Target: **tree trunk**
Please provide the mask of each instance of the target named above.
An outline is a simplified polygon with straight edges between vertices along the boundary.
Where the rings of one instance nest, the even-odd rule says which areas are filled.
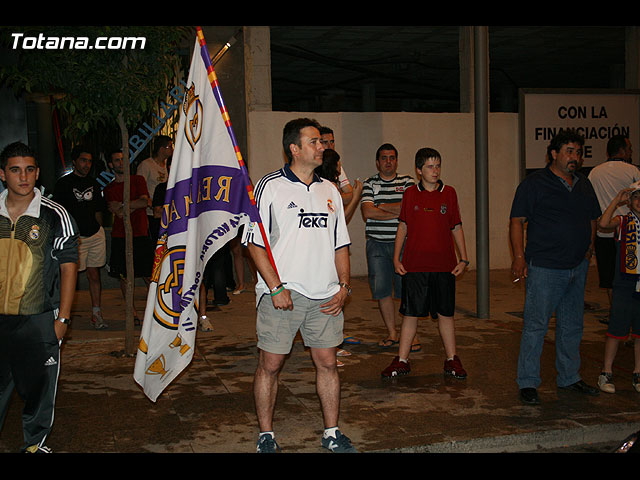
[[[133,239],[132,228],[130,218],[130,157],[128,145],[129,143],[128,133],[122,112],[118,116],[118,123],[121,131],[122,141],[124,172],[123,207],[123,218],[125,234],[125,240],[126,276],[125,283],[126,287],[125,292],[125,344],[124,351],[125,355],[131,356],[135,354],[137,345],[134,336],[134,318],[133,314],[134,296],[134,286],[135,282],[133,262]]]

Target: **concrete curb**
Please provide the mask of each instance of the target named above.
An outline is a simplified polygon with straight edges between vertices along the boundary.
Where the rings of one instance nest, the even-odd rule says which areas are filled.
[[[640,422],[628,422],[630,423],[593,425],[567,429],[561,429],[474,439],[459,441],[444,442],[397,449],[377,453],[504,453],[531,452],[544,448],[544,450],[590,444],[597,444],[621,442],[629,435],[640,430]]]

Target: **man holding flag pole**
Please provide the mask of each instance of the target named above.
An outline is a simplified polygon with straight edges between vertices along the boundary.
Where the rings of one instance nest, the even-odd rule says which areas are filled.
[[[340,194],[333,184],[318,177],[313,170],[322,163],[324,148],[321,143],[318,122],[303,118],[287,122],[283,132],[283,145],[288,161],[284,167],[263,177],[256,186],[256,199],[260,216],[266,223],[263,229],[270,233],[267,243],[257,229],[258,224],[251,223],[243,241],[248,247],[259,273],[256,289],[259,361],[254,380],[254,395],[260,431],[257,447],[258,453],[271,453],[280,451],[273,432],[273,419],[279,374],[299,330],[305,345],[309,347],[316,371],[316,387],[322,410],[325,428],[321,446],[337,453],[356,452],[349,438],[339,431],[340,382],[336,362],[336,347],[343,342],[343,306],[350,292],[349,234],[347,230]],[[271,258],[266,247],[269,243],[273,253]]]
[[[198,293],[206,263],[217,250],[236,236],[239,229],[245,224],[245,244],[249,244],[261,275],[256,285],[260,358],[255,383],[255,397],[261,431],[271,430],[278,372],[284,363],[287,347],[279,344],[272,351],[260,321],[280,312],[289,323],[289,351],[296,332],[300,327],[317,369],[317,388],[321,401],[325,424],[322,446],[336,452],[355,452],[349,439],[338,430],[340,387],[336,363],[336,346],[342,342],[343,304],[351,291],[348,246],[350,242],[339,194],[334,186],[314,175],[313,171],[322,161],[322,148],[317,124],[291,122],[293,128],[286,128],[283,142],[290,162],[278,174],[294,196],[280,209],[272,202],[283,202],[285,197],[276,194],[278,180],[262,180],[258,187],[263,195],[260,214],[278,213],[269,218],[268,239],[253,194],[252,186],[231,127],[202,31],[198,28],[185,96],[181,108],[172,166],[167,185],[154,266],[134,371],[134,379],[154,403],[164,389],[188,366],[193,356],[198,317]],[[272,435],[261,435],[257,451],[275,451],[277,446]],[[270,242],[276,247],[272,254]]]

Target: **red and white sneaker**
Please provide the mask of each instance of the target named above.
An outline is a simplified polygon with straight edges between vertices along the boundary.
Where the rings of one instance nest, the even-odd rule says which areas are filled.
[[[388,367],[381,372],[382,377],[392,377],[404,375],[408,374],[411,370],[409,361],[404,362],[400,360],[399,356],[396,356]]]
[[[445,360],[444,365],[444,371],[445,375],[449,375],[459,379],[463,379],[467,377],[467,373],[462,366],[461,362],[458,356],[455,354],[452,360]]]

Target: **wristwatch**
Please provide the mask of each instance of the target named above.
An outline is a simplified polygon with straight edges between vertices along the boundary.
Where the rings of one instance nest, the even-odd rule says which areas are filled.
[[[71,319],[63,317],[58,317],[56,320],[61,322],[62,323],[67,325],[68,327],[71,323]]]
[[[347,290],[347,295],[350,296],[352,292],[352,289],[349,284],[342,282],[338,284],[340,285],[338,286],[343,287]]]

